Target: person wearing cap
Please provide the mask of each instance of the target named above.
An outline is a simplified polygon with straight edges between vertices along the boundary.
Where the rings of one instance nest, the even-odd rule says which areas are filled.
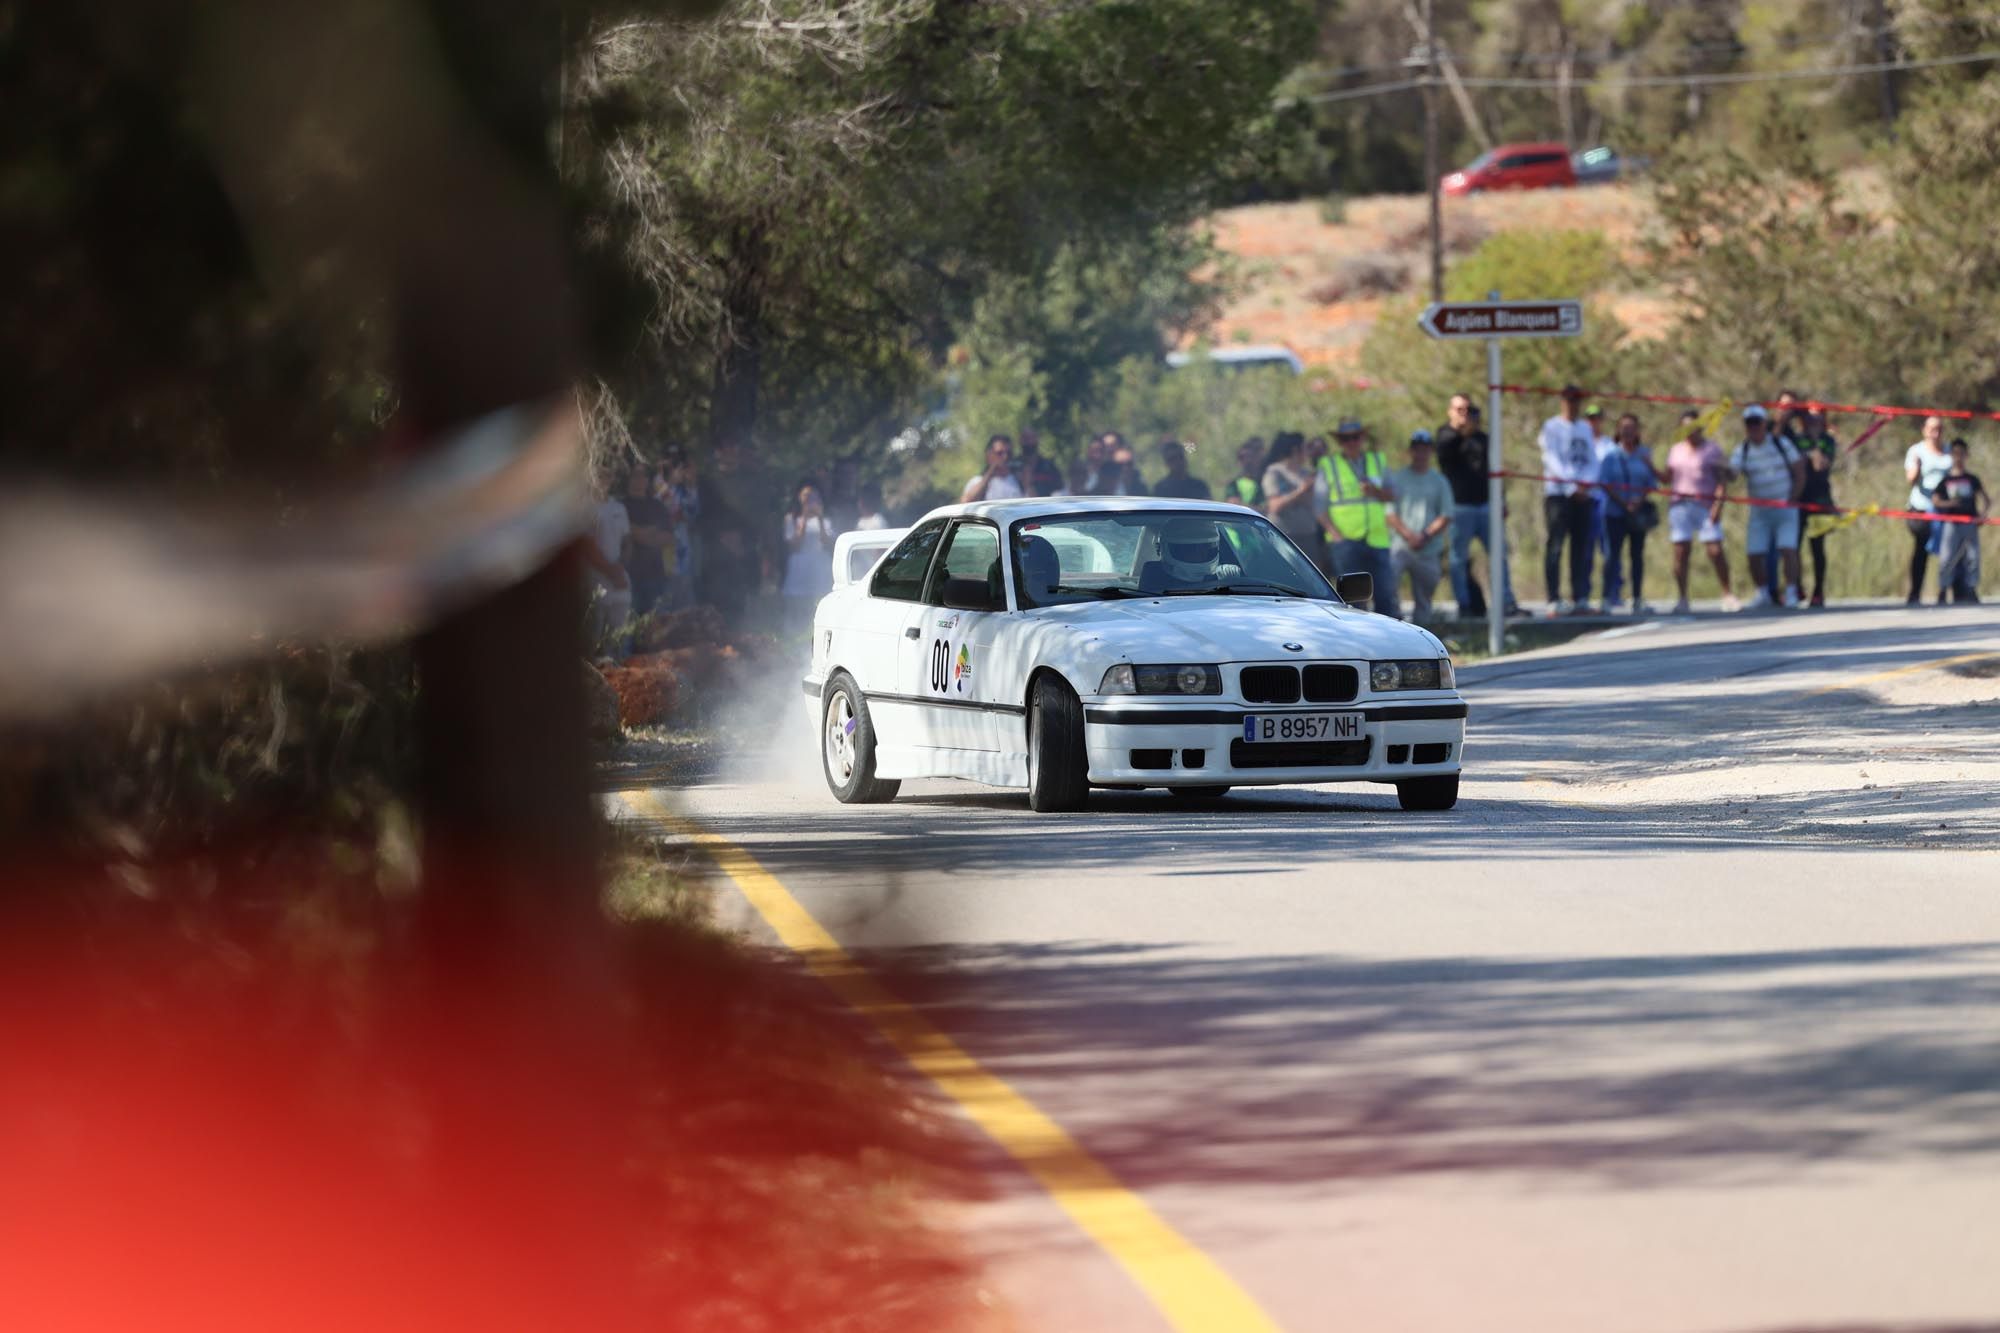
[[[1767,585],[1767,546],[1775,543],[1783,566],[1781,604],[1789,609],[1800,605],[1799,511],[1793,507],[1805,486],[1805,462],[1787,441],[1769,434],[1769,412],[1759,403],[1751,403],[1742,410],[1745,438],[1730,455],[1727,480],[1744,479],[1750,499],[1763,502],[1752,506],[1748,517],[1746,546],[1751,580],[1756,589],[1749,604],[1750,610],[1773,604]]]
[[[1543,558],[1549,615],[1588,610],[1590,604],[1595,506],[1592,485],[1597,469],[1596,434],[1580,414],[1584,392],[1572,383],[1561,390],[1561,410],[1544,423],[1540,435],[1545,520],[1548,536]],[[1559,595],[1564,543],[1567,547],[1572,600],[1564,603]]]
[[[1423,625],[1431,620],[1432,594],[1444,573],[1445,561],[1454,537],[1455,502],[1450,483],[1432,467],[1434,444],[1430,431],[1419,428],[1410,438],[1408,465],[1392,474],[1390,483],[1396,497],[1386,517],[1392,533],[1391,560],[1393,581],[1386,599],[1378,598],[1378,608],[1393,616],[1400,613],[1397,605],[1404,579],[1409,580],[1413,621]]]
[[[1224,499],[1243,506],[1261,511],[1265,508],[1265,497],[1260,481],[1264,469],[1265,443],[1260,437],[1252,437],[1245,440],[1236,451],[1240,471],[1225,490]]]
[[[1206,501],[1212,499],[1208,484],[1200,478],[1191,475],[1188,468],[1189,447],[1172,437],[1160,442],[1159,451],[1167,473],[1152,489],[1153,496]]]
[[[1733,593],[1720,520],[1727,462],[1719,445],[1705,437],[1700,413],[1689,409],[1680,418],[1681,439],[1671,446],[1666,457],[1666,486],[1672,497],[1667,513],[1669,534],[1673,550],[1673,572],[1678,592],[1675,615],[1690,614],[1689,586],[1692,545],[1698,540],[1703,544],[1722,591],[1722,610],[1732,613],[1741,609]]]
[[[1337,451],[1327,459],[1330,498],[1322,521],[1332,544],[1330,560],[1337,576],[1361,572],[1370,573],[1374,582],[1373,609],[1380,611],[1395,607],[1394,578],[1387,506],[1396,497],[1388,481],[1388,470],[1380,452],[1366,447],[1365,428],[1359,420],[1346,417],[1335,428]]]

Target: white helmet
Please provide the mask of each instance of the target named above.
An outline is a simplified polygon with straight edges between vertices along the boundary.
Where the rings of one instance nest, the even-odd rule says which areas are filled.
[[[1170,519],[1161,535],[1161,553],[1166,570],[1173,578],[1188,581],[1210,578],[1217,569],[1221,553],[1221,540],[1217,523],[1211,518],[1190,515]]]

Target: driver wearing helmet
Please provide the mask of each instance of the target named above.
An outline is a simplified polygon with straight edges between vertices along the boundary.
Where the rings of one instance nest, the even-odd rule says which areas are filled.
[[[1215,586],[1241,576],[1240,566],[1222,561],[1224,549],[1218,524],[1212,517],[1186,514],[1169,519],[1160,535],[1160,559],[1147,563],[1142,570],[1141,591],[1148,593]]]

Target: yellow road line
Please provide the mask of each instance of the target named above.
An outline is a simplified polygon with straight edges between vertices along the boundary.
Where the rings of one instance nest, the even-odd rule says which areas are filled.
[[[1130,1275],[1175,1329],[1253,1333],[1278,1326],[1218,1264],[1181,1235],[1045,1113],[887,989],[850,956],[793,894],[746,850],[670,811],[654,793],[623,794],[622,799],[635,813],[660,821],[700,846],[751,903],[784,944],[847,1004],[865,1017],[915,1067],[1031,1174],[1062,1210]]]
[[[1877,672],[1807,691],[1803,697],[1812,697],[1854,689],[1870,684],[1927,670],[1940,669],[1971,662],[2000,658],[2000,652],[1981,651],[1961,654],[1935,660]]]

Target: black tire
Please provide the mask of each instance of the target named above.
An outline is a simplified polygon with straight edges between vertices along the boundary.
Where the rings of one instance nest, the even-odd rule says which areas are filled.
[[[830,791],[843,803],[884,803],[894,799],[900,787],[899,781],[876,778],[875,736],[865,700],[853,679],[843,673],[832,677],[823,691],[821,736],[822,766]]]
[[[1077,696],[1062,680],[1049,674],[1037,679],[1030,700],[1028,766],[1030,808],[1038,812],[1072,811],[1083,808],[1088,790],[1088,781],[1083,709]]]
[[[1205,804],[1217,801],[1233,789],[1227,785],[1218,786],[1181,786],[1168,788],[1170,795],[1182,803],[1191,804]]]
[[[1458,798],[1460,775],[1454,774],[1401,780],[1396,783],[1399,805],[1405,811],[1447,811],[1454,808]]]

